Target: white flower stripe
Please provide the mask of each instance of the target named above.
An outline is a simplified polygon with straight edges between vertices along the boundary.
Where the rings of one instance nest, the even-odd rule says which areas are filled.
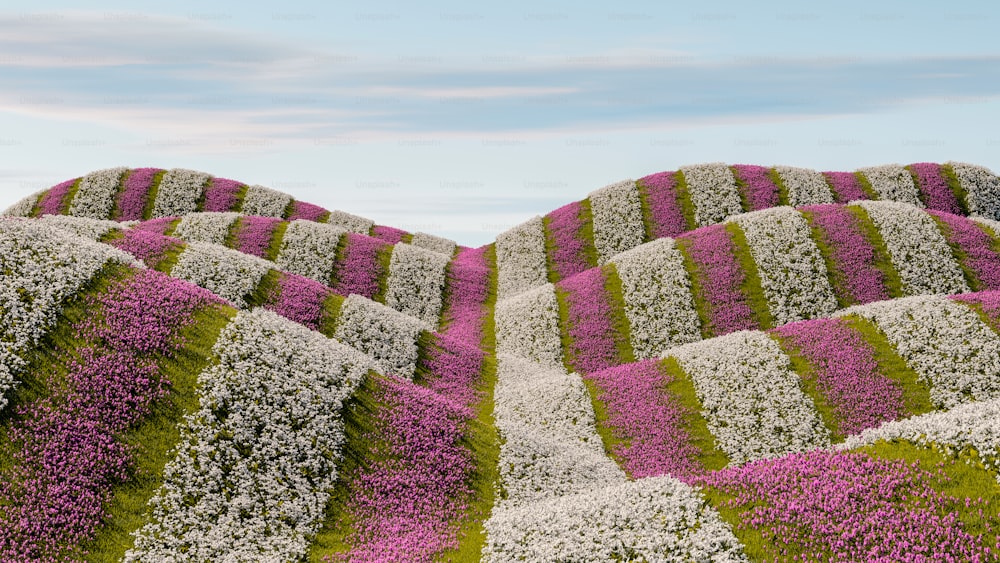
[[[128,169],[123,167],[100,170],[87,174],[80,182],[76,193],[70,205],[69,210],[70,215],[100,219],[106,219],[110,218],[114,205],[114,198],[118,191],[123,173]]]
[[[700,320],[694,306],[691,284],[683,264],[683,258],[673,239],[662,238],[617,255],[611,261],[615,266],[621,281],[626,316],[630,325],[631,342],[637,359],[645,359],[657,357],[670,347],[701,340]]]
[[[681,167],[680,169],[685,179],[691,199],[695,208],[695,220],[698,226],[704,226],[718,223],[726,218],[743,212],[739,193],[735,179],[729,166],[724,163],[709,163]]]
[[[336,252],[340,239],[347,231],[340,227],[300,219],[291,222],[285,232],[276,262],[277,266],[282,270],[307,277],[326,285],[330,283],[336,260]]]
[[[598,253],[600,265],[606,263],[614,256],[642,244],[645,239],[645,229],[639,193],[634,180],[628,180],[609,185],[588,194],[593,220],[594,243]]]
[[[504,299],[548,283],[544,228],[541,217],[537,216],[497,236],[495,246],[498,271],[498,299]]]
[[[522,357],[550,367],[562,367],[562,352],[558,305],[554,287],[551,283],[545,285],[498,303],[495,310],[497,352]]]
[[[438,325],[449,257],[443,254],[404,243],[398,243],[394,247],[391,255],[385,302],[390,307],[434,326]]]
[[[668,350],[663,356],[674,356],[692,380],[703,407],[702,412],[719,448],[726,453],[734,466],[761,459],[822,447],[829,446],[829,432],[824,426],[810,397],[804,394],[799,385],[799,378],[790,368],[790,361],[773,339],[761,331],[741,331],[699,342],[685,345]]]
[[[446,238],[424,233],[418,232],[413,234],[410,244],[445,255],[449,258],[453,256],[458,244],[454,241]]]
[[[274,264],[266,260],[221,246],[196,241],[189,243],[181,254],[176,265],[170,271],[171,276],[191,282],[212,292],[236,306],[242,308],[246,307],[245,299],[258,285]]]
[[[788,166],[774,166],[775,169],[788,191],[789,205],[795,207],[804,205],[834,203],[833,195],[823,175],[815,170]]]
[[[931,398],[937,408],[948,408],[974,400],[981,401],[1000,397],[1000,339],[969,307],[940,295],[910,297],[852,307],[838,312],[836,317],[854,314],[874,322],[887,337],[901,357],[930,387]]]
[[[151,521],[135,533],[135,544],[123,561],[291,561],[303,558],[324,514],[345,440],[341,406],[372,368],[369,360],[359,353],[274,314],[260,309],[241,313],[223,330],[213,350],[219,361],[199,375],[200,410],[186,416],[181,427],[181,439],[163,473],[164,482],[150,502]]]
[[[776,325],[782,325],[799,320],[827,316],[837,309],[837,302],[822,255],[811,237],[811,230],[804,217],[792,207],[777,207],[744,214],[729,218],[726,222],[734,222],[743,230],[752,256],[758,267],[761,283]]]
[[[909,171],[899,164],[889,164],[879,166],[861,168],[857,170],[867,179],[878,196],[880,200],[905,203],[919,207],[924,207],[919,197],[919,191]]]
[[[330,211],[329,219],[325,223],[342,228],[349,232],[361,233],[366,235],[370,233],[371,229],[376,223],[372,220],[338,210]]]
[[[483,562],[532,561],[566,561],[603,563],[611,560],[674,563],[698,562],[731,563],[749,561],[731,528],[695,489],[674,478],[663,476],[608,486],[570,496],[552,499],[520,507],[496,508],[486,524],[488,539],[483,551]]]
[[[96,241],[109,232],[116,229],[126,228],[124,224],[115,221],[96,219],[66,215],[46,215],[36,220],[41,222],[71,233],[75,235],[92,241]]]
[[[961,269],[948,244],[933,218],[921,209],[908,204],[891,201],[859,201],[851,204],[859,206],[867,212],[885,242],[893,265],[898,272],[904,285],[904,291],[909,295],[941,293],[958,293],[970,291]]]
[[[433,330],[430,325],[381,304],[352,293],[343,303],[334,334],[335,339],[373,358],[380,372],[412,380],[415,371],[419,352],[418,342],[421,332]]]
[[[0,215],[4,216],[23,217],[28,217],[34,209],[41,197],[48,190],[42,190],[25,197],[15,203],[7,209]]]
[[[282,218],[288,205],[292,200],[291,195],[258,185],[251,185],[248,188],[242,204],[241,213],[245,215]]]
[[[232,226],[240,214],[233,212],[204,212],[185,215],[175,229],[172,235],[188,242],[196,241],[220,245],[224,244]]]
[[[950,161],[946,164],[950,165],[961,186],[967,194],[966,202],[970,215],[977,215],[996,220],[1000,220],[1000,179],[989,169],[981,166],[965,163]]]
[[[152,214],[153,218],[176,216],[182,216],[196,211],[198,202],[211,176],[205,173],[192,170],[174,168],[164,174],[158,187]]]

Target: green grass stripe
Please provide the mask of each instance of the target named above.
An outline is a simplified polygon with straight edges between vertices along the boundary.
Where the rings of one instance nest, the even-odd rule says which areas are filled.
[[[875,256],[875,267],[883,273],[887,291],[892,299],[905,296],[902,280],[892,261],[892,258],[888,250],[886,243],[865,209],[857,205],[850,205],[845,208],[857,218],[861,233],[872,246]]]
[[[167,170],[160,170],[154,174],[151,184],[146,196],[146,200],[143,208],[142,217],[143,220],[147,220],[151,219],[155,208],[155,203],[163,177],[167,172]]]
[[[553,258],[556,252],[555,237],[551,229],[551,219],[549,215],[542,216],[544,248],[546,259],[546,269],[547,279],[549,283],[556,283],[560,281],[555,266]]]
[[[751,205],[747,197],[747,191],[748,187],[746,182],[741,178],[736,167],[732,165],[729,168],[736,184],[742,211],[747,212],[752,211]]]
[[[329,219],[331,215],[331,211],[326,210],[316,219],[317,224],[318,223],[328,223]]]
[[[349,238],[349,233],[344,233],[338,237],[336,248],[334,250],[334,265],[331,272],[330,278],[325,285],[332,288],[337,286],[339,281],[338,274],[346,259],[348,242]]]
[[[602,392],[589,377],[583,374],[582,379],[587,391],[595,418],[595,429],[602,442],[605,455],[610,458],[625,472],[622,461],[614,452],[630,442],[626,439],[615,436],[615,427],[609,424],[607,409],[604,403],[598,398]]]
[[[775,326],[773,317],[770,311],[770,307],[762,286],[761,280],[756,264],[745,236],[739,225],[734,222],[725,225],[726,230],[730,233],[735,249],[735,255],[745,274],[745,279],[741,286],[741,290],[747,298],[750,307],[758,323],[761,328],[771,328]]]
[[[963,216],[970,216],[970,210],[969,195],[966,189],[962,185],[954,171],[953,167],[949,164],[942,164],[940,170],[948,186],[955,196]]]
[[[881,199],[877,192],[862,171],[857,171],[853,173],[857,179],[862,190],[868,199],[873,201]]]
[[[857,315],[848,315],[843,317],[848,327],[857,332],[873,349],[878,372],[894,381],[903,392],[903,402],[905,411],[909,415],[915,415],[927,413],[936,410],[930,396],[930,388],[896,351],[894,347],[875,324]]]
[[[243,228],[245,216],[239,216],[231,223],[227,234],[222,244],[224,246],[231,249],[238,248],[238,237]]]
[[[692,380],[674,357],[670,356],[659,361],[659,369],[664,375],[666,383],[664,389],[682,408],[683,412],[684,428],[690,437],[691,442],[700,452],[698,460],[706,469],[711,471],[725,468],[730,462],[727,454],[718,448],[713,435],[709,429],[707,421],[703,414],[703,406],[698,396]]]
[[[290,224],[288,221],[282,221],[277,224],[271,235],[271,239],[267,248],[264,256],[267,260],[274,261],[279,255],[284,236]]]
[[[580,230],[577,234],[577,239],[583,243],[583,250],[585,259],[587,264],[592,267],[597,267],[599,260],[599,256],[596,247],[594,231],[592,206],[588,197],[580,201],[581,208],[579,217],[581,221],[581,226]]]
[[[565,290],[561,289],[559,285],[555,285],[554,290],[558,307],[559,327],[562,353],[561,355],[564,368],[570,372],[576,371],[575,368],[576,358],[573,352],[573,340],[569,332],[570,326],[569,315],[568,294]]]
[[[249,186],[242,183],[238,188],[234,199],[234,203],[231,211],[242,212],[243,205]]]
[[[698,224],[696,220],[695,206],[692,200],[686,179],[682,171],[679,170],[675,172],[675,183],[676,197],[687,226],[687,230],[692,230],[698,228]]]
[[[495,245],[489,245],[485,253],[486,262],[489,269],[489,281],[487,298],[485,306],[488,312],[484,318],[482,348],[488,355],[495,355],[496,342],[495,331],[495,319],[494,314],[497,300],[498,290],[498,271]]]
[[[907,165],[903,167],[909,174],[916,190],[918,199],[925,209],[927,206],[926,196],[922,187],[919,176],[913,169],[911,165]]]
[[[791,369],[799,378],[799,388],[812,399],[817,412],[825,426],[830,433],[831,442],[836,443],[842,442],[848,436],[840,431],[840,421],[836,415],[834,407],[827,399],[825,395],[819,390],[816,369],[803,355],[798,347],[794,345],[793,340],[775,332],[767,333],[790,359]]]
[[[294,212],[296,201],[294,198],[291,198],[288,203],[283,210],[280,218],[285,219],[289,218]]]
[[[68,215],[72,203],[76,196],[83,178],[82,177],[75,180],[65,196],[65,198],[61,203],[61,208],[58,214],[64,215]]]
[[[618,354],[618,364],[631,363],[636,361],[632,341],[631,328],[627,316],[622,283],[616,267],[612,262],[602,267],[602,272],[605,283],[605,292],[611,313],[611,317],[615,343]]]
[[[262,306],[273,303],[278,295],[280,290],[279,287],[281,278],[286,274],[276,269],[270,269],[260,280],[255,288],[243,298],[246,305],[250,308]]]
[[[836,296],[838,307],[842,309],[858,303],[847,286],[847,278],[845,274],[838,266],[833,257],[835,253],[829,244],[826,232],[815,224],[813,212],[799,210],[810,228],[810,237],[817,246],[823,260]]]
[[[332,338],[336,330],[344,302],[346,298],[332,292],[323,302],[319,324],[319,331],[326,336]]]
[[[789,191],[783,180],[778,172],[775,168],[770,168],[768,171],[768,178],[778,187],[778,193],[779,205],[791,205],[791,200]]]
[[[969,266],[969,258],[967,254],[959,245],[954,242],[953,232],[950,226],[936,216],[928,213],[928,216],[934,220],[938,230],[942,235],[950,248],[954,259],[960,267],[963,273],[966,282],[973,292],[980,291],[984,289],[976,271]]]
[[[134,169],[126,169],[121,176],[117,190],[112,199],[112,207],[110,219],[115,220],[119,219],[121,216],[121,210],[119,204],[120,197],[124,190],[126,181],[133,173]]]
[[[766,539],[760,530],[751,526],[742,527],[744,510],[730,507],[730,503],[735,502],[738,497],[723,492],[713,487],[702,487],[700,491],[702,496],[712,508],[716,510],[722,520],[727,523],[742,546],[745,554],[751,563],[777,561],[776,554],[772,553],[773,542],[770,538]],[[756,506],[763,506],[763,503],[755,503],[746,510],[751,510]]]
[[[207,176],[203,182],[201,188],[200,193],[195,203],[195,212],[204,212],[207,196],[208,189],[211,187],[213,180],[213,176]]]
[[[38,217],[41,211],[41,200],[45,197],[47,192],[41,192],[35,196],[36,198],[31,210],[28,214],[28,217]],[[48,189],[51,190],[51,188]]]
[[[186,245],[181,245],[177,247],[166,250],[164,257],[154,266],[155,270],[165,274],[170,275],[173,268],[179,260],[181,255],[186,249]]]
[[[179,217],[172,220],[167,226],[162,233],[166,236],[172,236],[176,230],[182,220],[183,219]]]
[[[641,179],[635,181],[639,197],[644,229],[644,235],[643,242],[648,242],[654,239],[655,234],[654,231],[655,227],[651,207],[649,203],[649,189]]]
[[[377,260],[381,273],[378,278],[378,292],[373,296],[373,300],[384,304],[388,287],[388,281],[391,274],[391,257],[394,249],[394,245],[387,245],[380,248],[377,252]]]
[[[691,291],[694,307],[698,315],[702,340],[714,336],[711,327],[711,307],[705,299],[698,267],[690,256],[689,248],[690,240],[684,237],[675,239],[676,246],[682,256],[682,261],[687,277],[691,284]]]
[[[403,235],[402,236],[400,242],[408,244],[412,244],[412,239],[413,241],[414,234],[409,232]]]

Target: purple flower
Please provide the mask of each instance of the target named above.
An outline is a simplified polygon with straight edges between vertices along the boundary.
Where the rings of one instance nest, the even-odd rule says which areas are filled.
[[[483,318],[487,314],[486,305],[489,289],[490,272],[486,257],[487,246],[475,249],[462,247],[447,268],[447,290],[442,317],[443,334],[447,337],[479,347],[483,338]]]
[[[827,179],[837,203],[846,203],[857,200],[866,200],[870,198],[864,191],[858,179],[854,173],[848,172],[822,172]]]
[[[243,184],[234,180],[216,177],[212,177],[205,193],[205,198],[204,211],[209,212],[225,212],[234,210],[237,202],[236,198]]]
[[[66,204],[66,197],[72,187],[78,179],[73,179],[58,184],[49,189],[41,198],[39,202],[39,216],[48,214],[55,215],[62,214]]]
[[[666,237],[674,237],[688,230],[688,226],[683,214],[676,187],[676,172],[662,172],[644,177],[637,182],[641,190],[644,190],[652,222],[652,234],[654,239]]]
[[[136,230],[149,232],[162,235],[180,218],[173,216],[144,221],[134,226],[131,230]]]
[[[239,229],[237,233],[237,249],[244,253],[265,258],[275,229],[282,221],[277,218],[253,216],[243,216],[239,221]]]
[[[591,263],[586,252],[587,242],[583,235],[584,220],[582,216],[583,212],[582,202],[573,202],[547,214],[547,235],[552,248],[550,259],[558,279],[564,279],[588,269],[596,265]]]
[[[916,183],[926,207],[933,210],[956,214],[961,214],[959,203],[941,171],[941,165],[934,163],[914,163],[908,167],[916,177]]]
[[[379,282],[387,273],[379,256],[390,249],[390,245],[375,238],[355,233],[347,233],[342,261],[338,260],[335,270],[336,282],[334,288],[336,292],[342,295],[358,294],[371,299],[379,293]]]
[[[564,292],[568,310],[568,331],[571,341],[568,359],[571,369],[585,373],[599,371],[621,363],[615,341],[616,332],[612,322],[613,315],[605,286],[604,270],[599,268],[593,268],[561,281],[556,286],[558,291]]]
[[[153,232],[142,230],[129,229],[123,231],[123,237],[109,241],[109,244],[130,254],[145,263],[147,267],[153,268],[163,260],[169,251],[181,248],[184,243],[178,239]]]
[[[422,347],[422,353],[418,367],[422,374],[421,381],[427,387],[455,404],[472,408],[482,395],[476,388],[482,369],[485,354],[475,345],[445,336],[434,334],[428,343]]]
[[[268,301],[264,307],[286,318],[315,330],[319,329],[323,313],[323,305],[327,298],[334,294],[332,290],[320,283],[305,277],[292,274],[283,273],[274,292],[268,296]]]
[[[750,210],[760,210],[780,205],[779,198],[779,188],[770,178],[770,168],[762,166],[738,164],[733,167],[741,193],[749,204]]]
[[[835,270],[834,274],[841,283],[835,284],[839,297],[847,303],[860,304],[889,299],[884,273],[875,266],[875,252],[873,246],[863,234],[859,220],[846,206],[834,204],[819,205],[803,206],[801,210],[811,214],[811,225],[818,230],[822,242],[831,249]]]
[[[974,222],[964,217],[940,211],[927,211],[947,226],[945,235],[948,243],[959,248],[964,255],[962,265],[973,272],[978,282],[977,290],[1000,290],[1000,256],[992,248],[993,240]]]
[[[149,192],[155,175],[163,170],[156,168],[138,168],[131,170],[125,182],[123,191],[119,194],[117,204],[118,215],[117,219],[121,221],[142,220]]]
[[[709,310],[710,334],[717,336],[741,330],[751,330],[759,328],[745,294],[741,287],[747,277],[735,254],[736,248],[731,235],[723,224],[718,224],[700,228],[677,238],[686,244],[686,249],[696,268],[696,277],[699,283],[702,296]]]
[[[287,221],[293,221],[299,219],[314,221],[317,221],[329,212],[320,206],[300,201],[295,201],[293,204],[292,212]]]
[[[377,225],[372,228],[372,236],[384,242],[391,244],[396,244],[402,241],[405,236],[410,233],[404,230],[382,225]]]

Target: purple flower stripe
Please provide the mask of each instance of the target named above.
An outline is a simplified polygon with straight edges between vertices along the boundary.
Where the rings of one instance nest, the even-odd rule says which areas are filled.
[[[117,206],[120,214],[116,219],[123,221],[141,220],[143,216],[143,211],[146,205],[148,196],[154,177],[162,169],[154,168],[139,168],[131,170],[125,182],[123,190],[119,196]]]
[[[179,218],[171,215],[171,217],[165,217],[144,221],[134,226],[129,230],[138,230],[163,235],[169,226]]]
[[[639,182],[646,187],[646,199],[648,204],[652,222],[652,233],[654,239],[669,237],[674,237],[688,230],[687,224],[683,214],[676,189],[676,183],[675,172],[663,172],[643,177]]]
[[[5,499],[4,510],[0,512],[0,561],[57,561],[78,560],[83,553],[79,545],[93,538],[104,517],[116,483],[127,481],[134,466],[133,451],[119,440],[123,433],[150,413],[151,406],[168,394],[170,382],[159,376],[154,354],[170,356],[183,345],[176,332],[191,322],[194,311],[219,300],[206,291],[151,270],[141,270],[131,278],[114,283],[106,293],[89,301],[97,314],[76,327],[76,337],[87,343],[76,350],[75,359],[66,356],[67,373],[64,380],[48,382],[50,396],[19,406],[4,448],[11,464],[0,474],[0,496]]]
[[[971,293],[960,294],[949,296],[949,298],[955,301],[979,305],[990,322],[991,327],[997,332],[1000,332],[1000,291],[993,290]]]
[[[282,221],[276,218],[252,216],[245,216],[240,219],[239,230],[237,234],[237,249],[244,253],[264,258],[272,238],[275,229]]]
[[[282,273],[278,285],[269,297],[265,308],[314,330],[319,328],[323,312],[323,303],[334,292],[319,282],[297,275]]]
[[[836,203],[846,203],[857,200],[866,200],[870,198],[864,191],[857,177],[851,172],[829,172],[823,172],[831,187]]]
[[[379,281],[385,273],[379,259],[379,251],[388,247],[388,244],[378,239],[355,233],[347,233],[346,238],[346,245],[342,263],[337,264],[335,291],[342,295],[358,294],[371,299],[379,292]]]
[[[301,201],[295,201],[293,204],[292,213],[288,220],[291,221],[299,219],[314,221],[319,221],[317,220],[327,213],[327,210],[319,206]]]
[[[954,214],[961,214],[961,209],[958,201],[948,184],[941,170],[941,165],[934,163],[916,163],[909,166],[917,178],[917,184],[925,204],[928,209],[936,210]]]
[[[830,204],[803,206],[801,210],[812,213],[812,223],[819,230],[822,241],[831,249],[833,262],[844,282],[844,289],[849,295],[841,295],[847,302],[860,304],[889,299],[884,275],[875,265],[875,252],[872,245],[862,233],[858,218],[842,205]]]
[[[579,202],[574,202],[553,211],[547,216],[549,220],[548,225],[552,237],[553,249],[550,259],[558,279],[564,279],[588,269],[595,265],[589,263],[585,252],[586,242],[582,236],[583,222],[581,215],[583,205]]]
[[[225,212],[234,210],[237,202],[236,198],[240,188],[243,184],[234,180],[216,177],[213,177],[205,194],[205,200],[204,211],[209,212]]]
[[[794,561],[862,561],[875,563],[949,561],[981,562],[993,561],[995,552],[982,539],[965,531],[959,516],[959,506],[974,507],[986,504],[984,499],[960,499],[938,491],[934,486],[949,480],[943,471],[932,473],[900,460],[877,459],[860,452],[836,452],[817,450],[749,464],[744,467],[721,470],[698,481],[734,496],[726,505],[742,511],[740,528],[757,530],[778,549],[792,548],[805,554]],[[791,561],[790,556],[776,560]]]
[[[47,215],[45,214],[57,215],[62,213],[64,207],[67,194],[77,179],[65,181],[50,188],[41,198],[39,204],[40,211],[38,215]]]
[[[425,349],[425,356],[421,361],[428,375],[424,376],[424,385],[455,404],[472,408],[482,395],[475,387],[481,373],[485,355],[480,348],[468,343],[435,334],[431,345]]]
[[[992,238],[988,235],[974,222],[964,217],[937,211],[927,211],[932,215],[946,224],[949,232],[947,239],[949,243],[958,246],[965,255],[964,265],[975,273],[976,277],[980,283],[979,290],[1000,290],[1000,257],[992,248]]]
[[[558,289],[565,292],[568,311],[568,330],[571,341],[569,357],[573,369],[585,373],[599,371],[620,364],[614,337],[615,331],[612,325],[612,313],[606,289],[603,269],[593,268],[562,281],[557,284]]]
[[[907,414],[903,402],[903,392],[894,381],[879,372],[873,348],[842,319],[816,319],[792,323],[772,330],[777,334],[788,339],[814,368],[817,388],[834,410],[838,431],[845,435],[856,434],[866,429],[878,426],[884,422],[901,418]]]
[[[388,226],[377,225],[372,228],[373,237],[389,244],[396,244],[402,241],[405,236],[409,234],[407,231]]]
[[[770,168],[762,166],[738,164],[733,166],[738,177],[745,186],[740,186],[741,190],[752,211],[779,206],[779,189],[769,176]]]
[[[152,232],[140,230],[130,229],[123,231],[124,237],[110,241],[109,244],[130,254],[150,268],[154,268],[157,264],[165,258],[167,252],[179,248],[184,244],[181,240]]]
[[[466,423],[473,415],[471,410],[457,406],[432,391],[401,380],[387,378],[380,381],[376,397],[382,406],[374,413],[375,433],[380,440],[371,458],[379,460],[371,466],[361,469],[349,477],[352,492],[346,508],[353,530],[347,539],[352,548],[349,552],[328,557],[326,561],[348,561],[362,563],[405,561],[416,563],[432,563],[445,550],[458,547],[458,521],[467,509],[472,492],[468,484],[474,466],[471,453],[461,443]]]
[[[604,404],[607,414],[607,423],[616,437],[625,441],[614,448],[613,453],[620,459],[625,470],[635,479],[659,475],[670,475],[686,481],[705,472],[703,465],[697,460],[701,450],[691,443],[691,437],[685,427],[687,410],[665,391],[665,387],[671,380],[661,370],[659,360],[647,360],[639,363],[627,364],[586,375],[598,388],[597,398]]]
[[[483,336],[483,319],[487,313],[485,306],[488,295],[490,271],[486,259],[486,247],[476,248],[460,248],[456,256],[449,265],[447,276],[448,294],[445,301],[443,320],[445,327],[443,333],[448,337],[477,347],[481,344]]]
[[[709,308],[711,331],[713,335],[717,336],[741,330],[751,330],[759,328],[741,286],[746,279],[746,275],[735,255],[736,249],[730,234],[723,225],[719,224],[697,229],[679,238],[689,241],[688,252],[697,269],[697,276],[701,286],[703,297]]]

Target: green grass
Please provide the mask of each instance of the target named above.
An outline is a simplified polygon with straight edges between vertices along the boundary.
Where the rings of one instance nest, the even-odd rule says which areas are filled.
[[[836,262],[833,258],[833,250],[828,243],[824,232],[815,225],[813,213],[808,211],[800,211],[810,227],[810,236],[817,246],[822,257],[837,299],[838,308],[845,308],[858,303],[847,287],[845,274],[837,266]]]
[[[377,259],[379,271],[378,282],[378,292],[373,296],[372,300],[384,304],[391,270],[391,259],[394,248],[394,245],[385,245],[377,250]]]
[[[591,267],[597,267],[599,260],[599,256],[596,247],[593,226],[593,215],[591,203],[588,197],[580,201],[581,208],[580,213],[581,227],[577,235],[578,240],[583,241],[583,250],[586,262]]]
[[[243,228],[244,218],[245,217],[241,216],[236,218],[230,226],[222,245],[231,249],[239,248],[238,239],[239,235]]]
[[[265,258],[272,261],[276,260],[280,252],[284,236],[288,228],[290,223],[286,221],[283,221],[277,224],[277,225],[272,233],[269,245],[265,252]]]
[[[703,408],[692,381],[675,358],[671,356],[663,359],[659,363],[661,371],[669,382],[665,386],[665,391],[679,403],[684,411],[684,427],[691,439],[691,443],[701,451],[698,460],[707,470],[718,470],[726,467],[730,461],[727,455],[717,447],[713,436],[708,427],[707,421],[702,414]]]
[[[596,384],[585,374],[582,379],[588,394],[595,417],[595,428],[603,444],[605,455],[613,459],[623,471],[627,472],[624,468],[621,460],[614,452],[620,448],[628,445],[629,441],[615,435],[615,427],[609,424],[607,409],[603,402],[599,399],[601,391]]]
[[[741,209],[745,212],[752,211],[751,205],[747,197],[747,184],[740,176],[736,167],[731,165],[729,168],[734,179],[740,200]]]
[[[568,297],[568,293],[556,285],[554,287],[558,308],[559,324],[563,366],[568,372],[575,372],[576,357],[572,350],[573,342],[569,332],[570,327]]]
[[[741,285],[741,290],[747,298],[748,303],[759,325],[762,329],[775,327],[768,302],[762,286],[760,276],[745,236],[742,230],[736,223],[728,223],[725,227],[730,234],[735,248],[734,254],[740,264],[745,276],[744,281]]]
[[[294,198],[291,198],[282,213],[280,219],[286,219],[291,216],[294,212],[296,201]]]
[[[682,171],[678,170],[675,174],[675,188],[679,205],[687,226],[687,230],[692,230],[698,228],[694,205],[692,201],[687,183]]]
[[[37,195],[33,206],[31,210],[28,215],[30,217],[38,217],[41,211],[41,203],[46,194],[44,192]]]
[[[334,250],[334,266],[331,272],[330,279],[328,280],[326,285],[332,288],[337,287],[338,281],[338,269],[345,263],[347,251],[348,237],[346,233],[339,236],[337,244]]]
[[[207,197],[207,193],[212,183],[213,179],[210,175],[204,181],[201,187],[200,195],[198,197],[196,201],[195,208],[195,212],[204,212]]]
[[[779,205],[791,205],[791,199],[789,191],[783,180],[777,170],[771,167],[768,172],[768,178],[778,187]]]
[[[132,174],[134,170],[132,169],[127,169],[121,176],[118,188],[112,199],[113,203],[110,219],[117,220],[121,217],[121,211],[119,203],[119,198],[124,190],[124,187],[127,180]]]
[[[556,252],[555,237],[551,229],[551,219],[549,215],[542,216],[542,221],[544,240],[544,247],[546,259],[546,269],[547,279],[549,283],[556,283],[560,281],[555,266],[553,258]]]
[[[702,339],[710,338],[714,336],[712,329],[711,314],[711,307],[704,297],[704,292],[699,275],[699,270],[690,255],[689,248],[690,240],[686,238],[677,238],[675,241],[677,247],[682,256],[682,261],[688,279],[690,280],[693,303],[699,319],[700,329]]]
[[[918,199],[925,208],[927,207],[927,201],[924,192],[921,188],[921,183],[919,177],[913,169],[911,165],[907,165],[903,167],[909,174],[914,185],[916,189]]]
[[[959,206],[962,215],[966,216],[970,216],[969,196],[968,192],[961,184],[951,165],[944,163],[941,167],[941,172],[949,187],[955,196]]]
[[[820,417],[830,434],[831,442],[836,443],[842,442],[848,436],[840,431],[840,422],[835,413],[835,409],[829,402],[824,394],[819,391],[816,370],[809,360],[803,356],[799,348],[794,345],[791,340],[781,335],[772,332],[767,335],[774,339],[789,358],[792,371],[799,376],[800,389],[811,398]]]
[[[321,223],[327,223],[329,220],[331,213],[330,211],[326,211],[320,215],[316,220],[316,222]]]
[[[74,182],[65,196],[65,198],[61,203],[61,208],[59,214],[68,215],[72,202],[75,198],[76,195],[79,190],[80,184],[83,178],[77,178]]]
[[[893,264],[892,259],[884,240],[865,209],[856,205],[852,205],[845,208],[856,217],[862,234],[871,245],[875,255],[875,266],[884,276],[885,286],[891,298],[901,297],[905,295],[903,284],[899,274]]]
[[[934,221],[939,231],[942,235],[950,248],[954,258],[959,265],[963,273],[964,279],[973,292],[979,291],[986,289],[982,285],[975,270],[969,267],[969,258],[967,254],[959,245],[955,243],[951,227],[942,220],[934,215],[928,214]]]
[[[328,337],[332,337],[335,333],[345,298],[332,292],[324,301],[322,307],[322,311],[319,326],[319,332]]]
[[[631,363],[636,361],[632,340],[630,324],[627,317],[623,290],[621,280],[616,267],[612,262],[602,267],[602,272],[605,282],[605,292],[608,297],[608,303],[611,310],[615,344],[618,354],[618,364]]]
[[[261,279],[255,288],[248,295],[243,298],[248,307],[258,307],[273,303],[278,294],[280,281],[283,274],[280,270],[270,269]]]
[[[235,202],[233,206],[232,211],[238,212],[242,212],[243,203],[247,193],[249,185],[241,184],[238,188],[235,197]]]
[[[177,263],[181,255],[184,251],[186,247],[182,245],[167,250],[163,258],[157,263],[153,269],[162,273],[169,275],[173,268]]]
[[[149,189],[142,214],[142,220],[148,220],[152,218],[153,212],[155,207],[155,203],[162,180],[167,171],[166,170],[162,170],[155,173],[152,179],[151,185]]]
[[[859,184],[867,199],[872,200],[877,200],[881,199],[872,185],[862,172],[857,171],[853,173],[858,180]]]
[[[163,233],[166,236],[172,236],[176,230],[183,218],[176,218],[170,222],[164,230]]]
[[[647,242],[655,239],[655,222],[652,216],[652,212],[649,200],[648,186],[640,179],[636,181],[636,188],[639,196],[644,228],[644,235],[643,242]]]

